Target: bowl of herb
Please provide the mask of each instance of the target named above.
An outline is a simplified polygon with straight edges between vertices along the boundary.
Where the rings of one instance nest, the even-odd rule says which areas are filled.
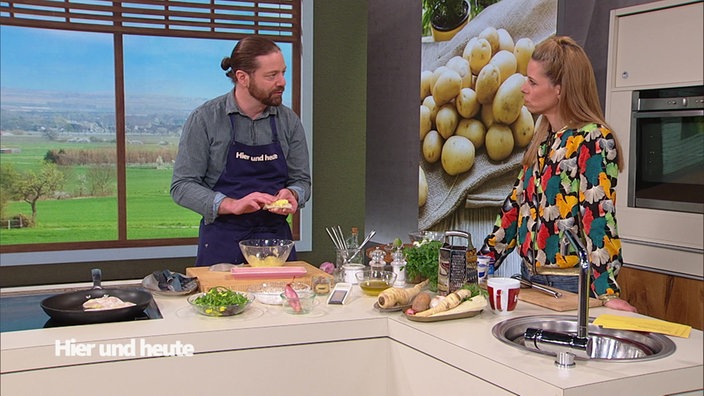
[[[229,316],[240,314],[253,302],[255,298],[252,294],[234,291],[222,286],[210,288],[207,292],[199,293],[189,296],[187,300],[196,311],[202,315],[214,317]]]
[[[405,268],[406,278],[409,283],[417,283],[427,279],[429,280],[428,286],[431,291],[437,291],[439,256],[439,251],[443,243],[438,240],[423,239],[420,241],[414,241],[412,246],[403,248],[406,264]]]

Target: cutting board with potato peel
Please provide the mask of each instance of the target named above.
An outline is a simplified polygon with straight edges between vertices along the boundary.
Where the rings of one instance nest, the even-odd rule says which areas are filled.
[[[259,277],[239,277],[229,272],[224,272],[210,271],[208,267],[190,267],[186,269],[186,275],[190,277],[197,277],[199,281],[199,291],[204,292],[213,287],[222,286],[238,291],[246,291],[251,286],[258,285],[265,282],[290,282],[292,279],[278,277],[270,279]],[[328,274],[316,267],[303,261],[287,261],[284,266],[298,267],[302,267],[306,269],[306,273],[295,277],[295,281],[305,283],[311,285],[313,276],[320,276],[332,278],[332,275]]]
[[[518,297],[520,301],[526,302],[556,311],[562,312],[566,311],[577,310],[579,305],[577,294],[560,290],[562,295],[559,299],[552,296],[534,289],[525,288],[521,288]],[[598,307],[602,305],[601,301],[594,298],[590,298],[589,307]]]

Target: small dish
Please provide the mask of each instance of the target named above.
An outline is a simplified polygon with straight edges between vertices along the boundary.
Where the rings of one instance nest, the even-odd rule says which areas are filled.
[[[249,293],[247,293],[232,291],[226,288],[218,287],[210,290],[204,293],[199,293],[189,296],[187,300],[196,311],[201,314],[207,316],[216,317],[231,316],[239,314],[245,311],[255,299],[255,297]],[[215,304],[203,304],[196,301],[200,298],[209,293],[212,293],[214,289],[216,290],[220,290],[224,293],[236,293],[246,297],[246,302],[239,304],[229,304],[225,305]]]
[[[395,272],[369,268],[355,273],[356,279],[359,286],[364,293],[371,296],[378,296],[382,291],[392,287],[397,277]]]
[[[219,263],[209,266],[209,271],[218,272],[231,272],[232,267],[233,268],[242,267],[244,264]]]
[[[374,306],[374,308],[380,312],[393,312],[404,311],[412,306],[411,304],[397,305],[392,307],[386,308],[384,308],[380,307],[378,301],[375,301]]]
[[[285,282],[266,282],[260,284],[251,286],[248,288],[248,292],[254,295],[257,301],[263,304],[274,305],[281,305],[283,301],[281,296],[287,283]],[[301,282],[293,282],[291,285],[294,290],[298,293],[311,290],[310,286]]]
[[[311,289],[306,291],[302,291],[297,293],[298,295],[298,299],[290,299],[286,297],[284,293],[281,293],[282,305],[284,311],[290,314],[296,315],[300,315],[310,313],[315,305],[315,300],[316,294]]]

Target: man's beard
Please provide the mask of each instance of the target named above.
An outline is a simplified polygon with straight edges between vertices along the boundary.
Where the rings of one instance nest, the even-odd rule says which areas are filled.
[[[248,88],[249,94],[253,97],[258,100],[262,103],[268,106],[278,106],[282,104],[282,95],[272,95],[277,90],[273,90],[269,92],[262,90],[255,84],[251,84]]]

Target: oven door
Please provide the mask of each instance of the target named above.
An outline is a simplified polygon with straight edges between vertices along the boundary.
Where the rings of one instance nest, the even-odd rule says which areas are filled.
[[[704,213],[704,109],[693,110],[632,112],[628,180],[628,207],[635,207],[698,213]]]

